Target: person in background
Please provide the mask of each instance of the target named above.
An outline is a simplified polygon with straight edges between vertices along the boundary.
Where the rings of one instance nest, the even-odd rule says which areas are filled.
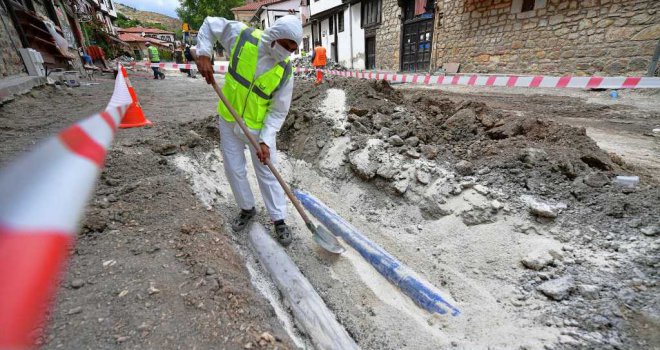
[[[326,50],[323,46],[322,48],[320,41],[315,41],[315,47],[312,53],[312,65],[316,70],[316,75],[317,79],[315,85],[321,84],[323,81],[323,74],[322,69],[325,69],[326,63],[327,63]]]
[[[186,60],[186,63],[190,64],[194,63],[195,60],[192,53],[190,45],[186,44],[184,51],[184,55]],[[187,70],[188,77],[195,78],[196,76],[196,70],[193,68],[191,68]]]
[[[287,15],[280,18],[270,27],[263,31],[249,27],[240,22],[218,17],[207,17],[200,29],[198,34],[196,63],[200,73],[208,84],[215,84],[211,57],[216,41],[229,50],[229,67],[222,90],[231,105],[243,119],[253,135],[258,139],[260,149],[249,148],[258,183],[266,208],[273,223],[276,236],[281,245],[288,246],[292,240],[291,230],[285,223],[287,209],[284,191],[265,163],[267,159],[276,165],[276,136],[288,113],[292,99],[293,87],[293,77],[290,57],[302,40],[302,27],[300,19],[295,16]],[[228,109],[220,100],[218,107],[221,148],[226,175],[240,211],[232,223],[232,228],[237,232],[244,229],[256,214],[255,201],[247,176],[245,151],[247,138],[238,126]]]
[[[147,48],[149,61],[152,63],[160,63],[160,58],[159,53],[156,47],[152,46],[150,42],[146,42],[146,44],[145,44]],[[154,79],[163,79],[165,78],[165,74],[161,72],[160,73],[159,67],[151,67],[153,71],[154,75]]]

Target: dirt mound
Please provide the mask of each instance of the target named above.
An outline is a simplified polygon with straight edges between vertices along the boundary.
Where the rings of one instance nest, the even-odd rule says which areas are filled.
[[[647,236],[657,235],[657,210],[660,206],[660,190],[644,172],[625,163],[621,157],[605,152],[587,134],[585,129],[559,123],[542,116],[524,116],[498,106],[473,100],[470,95],[448,96],[438,91],[393,89],[387,82],[372,82],[337,78],[329,86],[313,87],[307,82],[297,82],[292,112],[280,134],[281,148],[288,150],[289,155],[315,164],[322,173],[341,181],[355,181],[391,194],[394,201],[403,200],[418,207],[424,220],[437,220],[455,214],[467,226],[490,224],[509,215],[530,222],[515,229],[526,235],[543,233],[566,245],[566,256],[581,248],[590,255],[618,256],[617,268],[594,275],[593,270],[599,268],[584,258],[571,258],[542,272],[531,271],[524,274],[518,284],[526,298],[537,298],[536,290],[552,300],[563,300],[561,305],[548,305],[541,323],[578,328],[579,337],[591,348],[603,343],[591,335],[596,334],[612,344],[636,341],[633,329],[655,315],[653,293],[648,285],[658,264],[657,255],[636,244]],[[614,181],[618,175],[641,175],[641,186],[620,187]],[[455,197],[476,193],[484,201],[467,207],[456,206]],[[343,111],[328,100],[340,97],[337,88],[345,94],[346,106]],[[582,109],[567,109],[559,117],[569,118]],[[628,274],[633,270],[641,272],[637,280]],[[623,313],[614,312],[612,308],[631,309]],[[582,108],[592,108],[588,104],[581,102]]]

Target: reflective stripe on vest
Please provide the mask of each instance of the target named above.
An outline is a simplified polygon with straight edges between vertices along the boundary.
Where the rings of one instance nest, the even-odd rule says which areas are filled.
[[[258,59],[258,46],[262,32],[253,28],[245,28],[240,34],[230,53],[230,60],[225,83],[223,87],[223,92],[237,112],[242,117],[249,128],[256,130],[261,129],[270,105],[273,94],[287,82],[293,72],[288,58],[284,61],[278,63],[254,80]],[[220,101],[218,107],[218,114],[230,122],[234,122],[233,117]]]
[[[158,62],[160,61],[158,49],[153,46],[151,46],[147,49],[150,51],[151,55],[151,61],[154,62]]]

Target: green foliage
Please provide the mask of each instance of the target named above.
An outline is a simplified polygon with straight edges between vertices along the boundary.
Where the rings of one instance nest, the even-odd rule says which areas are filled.
[[[100,47],[104,52],[107,59],[112,59],[118,55],[122,48],[116,42],[111,39],[109,34],[104,31],[105,24],[95,17],[91,20],[93,21],[82,23],[82,27],[88,45],[95,45]]]
[[[162,30],[169,31],[167,27],[160,23],[147,22],[143,22],[135,19],[131,19],[127,17],[121,13],[117,13],[117,18],[115,22],[115,25],[121,28],[129,28],[139,26],[147,28],[154,28]]]
[[[162,49],[159,48],[158,50],[161,61],[172,61],[172,50]]]
[[[191,28],[198,30],[206,17],[210,16],[217,17],[223,17],[229,19],[235,19],[230,9],[244,4],[244,0],[179,0],[180,5],[176,10],[179,19],[190,24]]]

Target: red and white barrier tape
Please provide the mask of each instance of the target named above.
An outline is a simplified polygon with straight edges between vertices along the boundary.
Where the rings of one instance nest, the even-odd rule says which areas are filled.
[[[589,77],[567,76],[562,77],[548,76],[487,75],[466,75],[444,76],[417,74],[405,74],[389,72],[348,70],[344,71],[334,70],[324,70],[325,73],[338,76],[353,78],[376,80],[386,80],[392,82],[398,82],[422,85],[452,85],[475,86],[514,87],[543,88],[571,88],[590,89],[594,88],[611,89],[650,88],[660,88],[660,77]],[[297,67],[296,73],[315,71],[314,69]]]
[[[176,69],[197,69],[196,64],[188,64],[166,63],[133,62],[130,65],[134,67],[137,66],[142,67],[158,67],[163,69],[167,68]],[[213,65],[214,68],[214,72],[223,74],[227,72],[228,62],[218,63]]]
[[[409,74],[389,72],[346,70],[322,70],[327,74],[344,77],[375,80],[385,80],[393,82],[409,83],[423,85],[452,85],[475,86],[510,87],[544,88],[617,89],[644,88],[660,88],[660,77],[602,77],[594,76],[590,77],[570,76],[559,77],[555,76],[501,75],[464,75],[442,76],[423,74]],[[131,66],[156,67],[178,69],[197,69],[196,64],[158,63],[143,62],[139,63],[133,62]],[[227,73],[228,61],[218,64],[214,64],[214,72],[219,73]],[[316,69],[296,67],[296,73],[304,73],[314,71]]]
[[[32,333],[42,322],[53,296],[70,247],[73,242],[87,202],[91,195],[103,165],[106,153],[125,112],[132,101],[122,74],[117,74],[113,95],[105,111],[82,120],[43,142],[32,151],[20,157],[0,172],[0,349],[32,349]]]

